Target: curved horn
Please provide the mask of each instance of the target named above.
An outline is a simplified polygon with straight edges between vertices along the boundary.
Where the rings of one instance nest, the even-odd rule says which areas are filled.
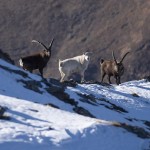
[[[32,42],[38,43],[43,46],[46,50],[49,50],[44,44],[36,40],[32,40]]]
[[[127,52],[123,57],[120,62],[121,64],[122,62],[127,55],[128,54],[131,52]]]
[[[49,46],[48,50],[50,51],[54,40],[54,38],[53,38]]]
[[[114,54],[114,51],[112,51],[112,56],[116,64],[117,64],[117,61]]]
[[[91,55],[93,53],[91,52],[85,52],[84,55]]]

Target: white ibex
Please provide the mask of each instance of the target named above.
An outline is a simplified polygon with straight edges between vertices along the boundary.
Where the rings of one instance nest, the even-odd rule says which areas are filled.
[[[111,85],[110,77],[111,79],[111,75],[112,77],[113,75],[116,80],[117,85],[118,84],[122,83],[120,81],[120,79],[124,72],[124,68],[123,63],[122,63],[124,59],[127,55],[128,54],[130,53],[128,51],[123,57],[120,62],[117,62],[117,61],[114,55],[114,53],[112,50],[112,55],[114,60],[105,60],[101,59],[100,66],[101,64],[101,81],[102,83],[105,76],[106,75],[108,76],[108,80]]]
[[[82,55],[71,58],[70,58],[63,60],[59,60],[59,69],[61,76],[61,80],[59,81],[63,82],[69,79],[67,78],[73,73],[77,73],[81,75],[81,82],[84,82],[84,73],[88,66],[90,59],[91,52],[87,52]]]

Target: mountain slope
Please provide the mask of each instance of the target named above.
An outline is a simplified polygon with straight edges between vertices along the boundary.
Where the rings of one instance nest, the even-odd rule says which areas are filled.
[[[105,0],[98,1],[96,0],[78,0],[74,1],[64,0],[43,0],[39,2],[38,0],[33,0],[29,2],[25,0],[6,0],[0,2],[0,12],[1,16],[0,25],[0,49],[8,53],[18,66],[18,59],[21,57],[36,53],[40,51],[41,47],[31,43],[32,39],[38,40],[48,45],[53,37],[55,37],[54,44],[52,50],[52,57],[48,64],[48,66],[44,72],[45,77],[49,77],[58,79],[60,76],[58,69],[58,59],[64,59],[79,55],[88,50],[93,52],[92,60],[86,74],[86,79],[91,79],[100,80],[99,58],[112,59],[111,53],[114,49],[117,59],[121,59],[126,51],[132,51],[124,61],[126,70],[122,80],[125,81],[140,79],[146,76],[150,75],[150,36],[150,30],[149,26],[150,22],[150,1],[146,0]]]
[[[133,81],[122,84],[118,86],[105,84],[101,85],[100,83],[94,84],[83,84],[69,83],[62,84],[53,79],[43,80],[40,76],[32,74],[14,66],[0,59],[0,73],[1,77],[0,81],[1,85],[0,90],[0,105],[6,110],[0,122],[0,145],[2,150],[13,149],[11,150],[28,149],[45,150],[49,148],[53,150],[88,149],[99,150],[99,148],[106,150],[112,149],[117,150],[134,150],[132,149],[141,150],[149,149],[150,144],[150,119],[149,115],[150,101],[150,82],[144,79],[139,81]]]

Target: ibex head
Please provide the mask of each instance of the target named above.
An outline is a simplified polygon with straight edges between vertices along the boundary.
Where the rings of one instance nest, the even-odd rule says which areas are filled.
[[[53,38],[49,46],[50,47],[45,46],[45,44],[43,44],[43,43],[36,40],[32,40],[32,42],[38,43],[42,46],[44,47],[44,53],[45,55],[50,56],[51,54],[51,49],[53,44],[54,38]]]
[[[90,57],[92,54],[92,52],[86,52],[84,53],[85,59],[85,60],[90,61]]]
[[[128,55],[127,54],[131,53],[129,52],[125,53],[121,60],[121,61],[118,62],[115,57],[114,52],[113,50],[112,52],[112,56],[115,63],[114,69],[117,75],[121,76],[122,74],[123,76],[124,71],[124,67],[122,61],[123,63],[124,58]]]

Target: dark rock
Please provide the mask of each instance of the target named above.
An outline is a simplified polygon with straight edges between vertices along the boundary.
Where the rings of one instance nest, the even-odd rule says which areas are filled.
[[[145,76],[146,82],[150,82],[150,76],[147,76],[146,78]]]
[[[0,107],[0,119],[4,114],[4,113],[6,110],[7,109],[1,106]]]
[[[79,103],[77,102],[73,99],[71,99],[69,95],[66,93],[65,94],[65,90],[64,87],[60,87],[53,86],[46,88],[47,92],[48,92],[60,100],[66,103],[68,103],[74,106],[75,106]]]
[[[55,86],[62,87],[63,86],[61,82],[58,80],[53,78],[49,78],[51,79],[48,79],[48,83],[50,83],[50,84]]]
[[[76,87],[77,86],[77,82],[73,80],[68,80],[70,81],[64,81],[62,84],[65,86]]]
[[[144,124],[148,126],[150,130],[150,121],[144,121]]]
[[[38,112],[38,110],[33,109],[29,109],[29,110],[34,112]]]
[[[94,98],[94,95],[90,94],[90,95],[87,94],[77,93],[81,98],[80,97],[80,101],[91,104],[92,105],[96,106],[99,105],[95,103],[97,103],[95,96]]]
[[[0,49],[0,58],[1,58],[9,63],[14,64],[15,64],[13,60],[10,58],[9,54],[5,52]]]
[[[10,120],[10,117],[4,114],[6,111],[8,109],[1,106],[0,107],[0,119],[6,120]]]
[[[86,116],[93,118],[97,118],[93,115],[87,110],[82,107],[76,107],[72,109],[77,113],[81,115]]]
[[[145,139],[149,139],[150,137],[150,132],[148,132],[144,129],[140,127],[136,126],[134,126],[124,123],[120,123],[117,125],[116,126],[126,129],[127,131],[132,133],[136,135],[141,138]]]
[[[94,81],[96,80],[92,80],[84,82],[84,84],[97,84],[102,86],[111,87],[112,85],[108,83],[104,82]]]
[[[106,104],[102,103],[99,105],[102,105],[107,108],[111,110],[113,110],[120,113],[128,113],[128,111],[127,111],[123,108],[119,106],[117,106],[117,105],[112,103],[104,98],[100,98],[98,99],[100,103],[100,101],[106,102]],[[107,105],[108,102],[109,105]]]
[[[132,93],[132,96],[136,97],[140,97],[138,94],[134,93]]]
[[[44,105],[55,108],[60,109],[59,107],[51,103],[46,103],[48,104],[44,104]]]
[[[11,73],[15,73],[24,77],[25,78],[29,77],[28,76],[28,74],[27,73],[20,70],[15,70],[4,66],[0,65],[1,68]]]
[[[21,79],[16,81],[21,82],[24,84],[24,87],[33,91],[37,92],[41,94],[44,93],[38,88],[41,88],[42,87],[41,82],[42,81],[30,80],[26,81]]]

